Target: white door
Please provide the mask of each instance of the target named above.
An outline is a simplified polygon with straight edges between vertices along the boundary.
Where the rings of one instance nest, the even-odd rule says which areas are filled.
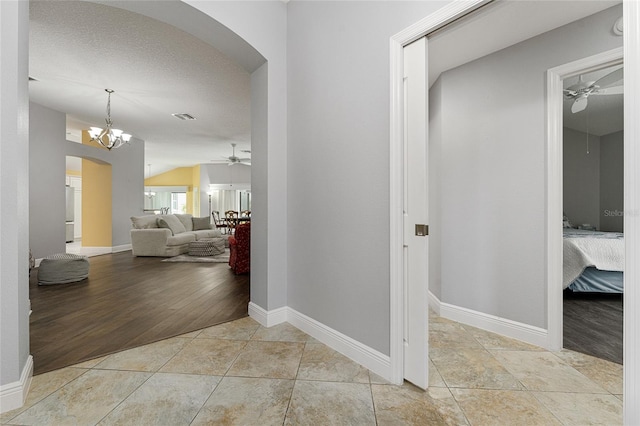
[[[423,37],[404,48],[404,163],[403,220],[404,238],[403,247],[404,263],[404,378],[422,389],[426,389],[428,385],[428,229],[428,184],[427,180],[428,172],[428,116],[427,39]]]

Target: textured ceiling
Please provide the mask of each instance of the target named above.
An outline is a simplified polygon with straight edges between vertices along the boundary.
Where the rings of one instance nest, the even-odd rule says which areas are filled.
[[[39,81],[30,81],[30,100],[67,114],[68,138],[78,140],[79,130],[94,126],[104,127],[107,97],[106,88],[115,90],[111,100],[111,113],[114,125],[145,141],[145,163],[152,165],[153,174],[178,167],[210,162],[231,154],[231,142],[237,143],[237,152],[250,149],[250,75],[239,65],[208,44],[174,27],[139,14],[99,4],[77,1],[31,1],[30,6],[30,76]],[[196,121],[180,121],[171,113],[190,113]]]

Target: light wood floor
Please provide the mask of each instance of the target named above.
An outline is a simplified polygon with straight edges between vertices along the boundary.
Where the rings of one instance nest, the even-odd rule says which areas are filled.
[[[235,276],[225,263],[184,263],[162,262],[162,258],[134,257],[128,252],[90,257],[90,275],[88,279],[77,283],[47,286],[37,286],[37,270],[32,271],[30,279],[30,295],[32,312],[30,319],[30,349],[34,359],[34,374],[39,374],[122,350],[142,345],[246,316],[249,299],[249,275]]]

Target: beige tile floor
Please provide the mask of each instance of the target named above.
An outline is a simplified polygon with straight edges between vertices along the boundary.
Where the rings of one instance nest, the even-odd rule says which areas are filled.
[[[9,425],[113,425],[332,425],[579,425],[596,424],[613,425],[622,423],[622,366],[570,351],[554,353],[432,315],[430,329],[430,389],[424,392],[409,384],[394,386],[287,323],[266,329],[249,317],[115,354],[34,377],[28,400],[23,408],[0,415],[0,422]]]

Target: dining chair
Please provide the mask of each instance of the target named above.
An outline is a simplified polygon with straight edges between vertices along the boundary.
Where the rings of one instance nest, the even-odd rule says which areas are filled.
[[[225,220],[221,219],[220,216],[219,211],[212,211],[212,214],[214,222],[216,229],[221,229],[226,234],[228,230],[228,226]]]
[[[226,223],[229,231],[229,233],[233,233],[238,223],[238,212],[233,210],[229,210],[225,212]]]

